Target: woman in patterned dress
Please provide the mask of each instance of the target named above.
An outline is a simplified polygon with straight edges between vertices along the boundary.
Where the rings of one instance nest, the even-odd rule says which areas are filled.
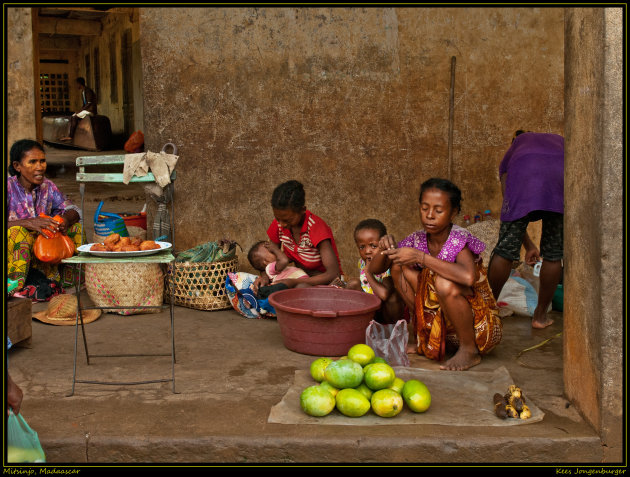
[[[419,200],[423,230],[415,232],[397,243],[391,235],[384,236],[379,243],[381,254],[373,258],[369,266],[370,273],[381,273],[390,268],[396,289],[415,318],[417,352],[437,361],[444,361],[447,345],[456,348],[455,354],[442,365],[440,369],[453,370],[465,370],[480,363],[482,355],[487,353],[501,341],[502,327],[495,299],[489,286],[480,254],[486,246],[467,230],[452,223],[460,210],[461,192],[453,183],[444,179],[434,178],[422,183]]]
[[[11,147],[10,154],[9,176],[7,180],[8,244],[7,262],[8,278],[18,281],[18,286],[11,293],[18,293],[24,287],[29,270],[32,266],[42,271],[49,279],[59,282],[62,286],[71,284],[71,280],[64,278],[59,266],[46,264],[38,261],[32,252],[37,234],[42,233],[46,230],[53,232],[61,231],[71,237],[77,246],[81,244],[80,210],[61,193],[54,183],[45,177],[46,167],[46,158],[43,146],[37,142],[29,139],[23,139],[15,142]],[[50,218],[56,215],[61,216],[64,220],[60,223]],[[39,217],[40,213],[49,217]]]

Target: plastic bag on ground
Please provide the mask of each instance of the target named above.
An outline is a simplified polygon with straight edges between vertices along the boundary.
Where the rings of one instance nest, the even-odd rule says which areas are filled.
[[[16,416],[11,410],[7,422],[7,461],[11,463],[45,463],[45,455],[36,432],[30,428],[21,413]]]
[[[408,342],[408,327],[406,321],[401,319],[395,324],[381,324],[373,320],[369,324],[366,330],[366,344],[374,350],[376,355],[382,357],[392,366],[409,366],[410,364],[406,349]]]

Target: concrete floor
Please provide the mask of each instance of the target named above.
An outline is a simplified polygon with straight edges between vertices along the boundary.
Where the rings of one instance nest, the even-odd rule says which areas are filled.
[[[123,463],[333,464],[337,463],[472,464],[540,464],[555,467],[571,464],[602,464],[604,454],[599,437],[563,397],[562,360],[562,313],[552,312],[556,323],[544,330],[531,329],[529,317],[513,315],[504,319],[504,340],[481,364],[465,373],[492,371],[504,365],[515,382],[545,414],[543,421],[514,426],[397,425],[395,420],[385,425],[306,425],[269,423],[270,409],[281,400],[291,386],[296,370],[307,370],[314,357],[289,351],[283,344],[277,320],[247,320],[233,310],[202,311],[175,306],[175,392],[170,382],[138,385],[111,385],[77,384],[71,397],[75,328],[71,326],[52,326],[33,320],[32,348],[15,347],[8,353],[11,376],[24,389],[23,415],[39,435],[49,463],[92,464]],[[90,354],[117,353],[170,353],[170,316],[167,309],[161,313],[125,316],[108,313],[85,327]],[[76,379],[123,381],[171,377],[171,357],[92,358],[87,366],[80,336]],[[72,186],[72,153],[48,150],[48,163],[57,170],[56,182],[74,199],[76,184]],[[131,204],[144,202],[143,194],[95,191],[88,201],[93,205],[105,196]],[[438,364],[420,356],[411,356],[411,367],[437,369]],[[34,311],[45,309],[46,304],[34,304]],[[66,165],[65,173],[58,173],[60,164]],[[492,395],[488,395],[488,408],[492,408]]]

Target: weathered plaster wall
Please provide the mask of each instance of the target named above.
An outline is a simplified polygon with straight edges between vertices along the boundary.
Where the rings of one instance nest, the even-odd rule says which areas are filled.
[[[623,455],[623,322],[623,118],[623,24],[622,9],[567,9],[565,42],[566,120],[565,181],[565,258],[564,333],[565,391],[569,399],[573,400],[586,418],[600,431],[608,462],[621,462]]]
[[[10,147],[17,140],[24,138],[37,138],[36,124],[34,120],[36,107],[34,73],[32,12],[31,8],[7,8],[6,12],[7,30],[9,36],[6,46],[5,66],[6,70],[6,89],[12,93],[7,95],[5,108],[7,129],[6,144],[6,161],[8,165]]]
[[[419,183],[432,176],[448,175],[449,97],[452,56],[456,57],[452,179],[462,188],[464,199],[462,215],[489,208],[496,213],[500,209],[501,197],[497,168],[517,128],[563,134],[563,9],[509,8],[222,8],[142,9],[140,15],[143,66],[146,145],[154,151],[170,140],[179,146],[176,221],[178,250],[229,235],[245,248],[264,236],[272,217],[269,198],[275,185],[293,178],[305,184],[308,207],[333,227],[346,275],[355,275],[357,254],[352,231],[359,220],[369,217],[380,218],[398,239],[419,228],[418,200]],[[249,266],[241,255],[243,270]]]

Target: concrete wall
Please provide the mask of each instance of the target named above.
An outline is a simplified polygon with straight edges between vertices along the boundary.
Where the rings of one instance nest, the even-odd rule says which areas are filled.
[[[10,146],[17,140],[24,138],[36,138],[37,134],[35,118],[36,112],[36,96],[33,41],[33,20],[31,8],[8,8],[6,12],[7,31],[11,33],[10,41],[6,42],[6,56],[5,60],[7,92],[5,109],[7,126],[5,150],[6,154],[6,162],[8,166]]]
[[[623,26],[622,9],[567,9],[565,41],[566,123],[565,177],[565,214],[564,375],[566,396],[575,402],[585,418],[600,430],[607,461],[621,461],[624,400],[623,387],[623,243],[623,99],[622,95],[623,65]]]
[[[418,194],[420,182],[432,176],[447,176],[449,168],[449,104],[452,56],[456,57],[452,162],[452,180],[463,189],[463,215],[490,208],[496,214],[502,203],[497,168],[516,128],[563,134],[563,10],[541,8],[171,8],[140,9],[145,105],[145,135],[148,148],[155,151],[170,140],[179,146],[176,222],[178,250],[227,236],[247,247],[262,237],[272,218],[270,196],[276,184],[295,178],[305,185],[308,207],[332,226],[346,275],[356,275],[357,254],[352,231],[359,220],[372,216],[381,219],[398,239],[419,228]],[[242,268],[249,267],[242,255]]]

